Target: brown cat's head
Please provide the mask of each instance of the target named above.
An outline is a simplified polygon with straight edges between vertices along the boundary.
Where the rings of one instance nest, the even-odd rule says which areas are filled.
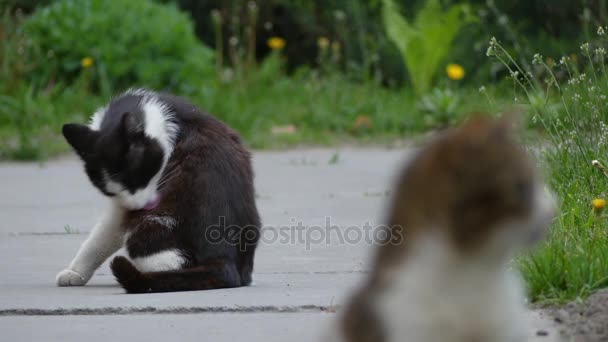
[[[517,143],[511,121],[506,119],[494,120],[487,118],[475,118],[466,123],[463,127],[451,130],[421,150],[401,175],[389,218],[391,225],[403,226],[404,232],[404,246],[411,245],[419,234],[434,230],[445,237],[457,252],[473,253],[485,250],[489,252],[503,255],[519,247],[523,247],[539,240],[554,216],[555,206],[550,195],[545,189],[540,175],[524,149]]]

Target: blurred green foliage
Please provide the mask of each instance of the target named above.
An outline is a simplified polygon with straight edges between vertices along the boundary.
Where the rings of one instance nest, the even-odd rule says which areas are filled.
[[[255,2],[260,11],[256,26],[256,49],[258,61],[271,52],[265,43],[269,37],[278,36],[286,40],[287,69],[291,72],[303,65],[318,66],[318,37],[324,37],[340,42],[343,58],[340,66],[351,78],[360,79],[373,77],[381,80],[386,84],[402,84],[410,77],[402,64],[400,53],[384,32],[382,20],[382,0],[265,0]],[[534,51],[541,50],[546,56],[558,56],[577,49],[577,41],[588,38],[592,30],[607,19],[607,5],[603,0],[517,0],[505,1],[483,0],[441,0],[443,9],[458,4],[468,4],[480,21],[480,25],[469,25],[456,37],[450,55],[450,61],[463,65],[467,71],[467,81],[485,81],[498,78],[506,73],[503,66],[484,57],[488,39],[493,35],[510,46],[520,62],[530,59]],[[223,53],[228,56],[228,40],[234,36],[241,37],[246,28],[248,0],[155,0],[155,2],[175,4],[188,13],[194,22],[196,35],[207,45],[215,46],[214,30],[210,12],[217,8],[223,19]],[[425,4],[427,0],[394,0],[407,20],[413,20],[416,14]],[[27,12],[36,7],[61,0],[5,0],[10,6],[23,8]],[[138,4],[153,0],[132,2]]]
[[[390,38],[383,21],[384,0],[40,0],[0,0],[0,9],[8,8],[0,23],[0,125],[0,158],[37,158],[54,153],[55,147],[67,148],[58,133],[62,122],[84,121],[93,109],[124,88],[143,86],[185,95],[239,131],[251,146],[259,147],[316,142],[351,137],[376,139],[388,136],[395,137],[457,122],[468,111],[485,110],[487,101],[492,111],[500,109],[500,103],[512,102],[513,97],[503,90],[512,86],[506,66],[486,56],[489,38],[494,36],[506,45],[524,69],[535,51],[557,59],[578,50],[580,37],[592,34],[599,23],[606,21],[605,3],[598,0],[519,0],[494,2],[487,0],[394,0],[395,14],[399,11],[401,23],[413,23],[419,34],[412,48],[399,47],[398,31]],[[436,13],[450,13],[450,8],[467,9],[479,22],[456,30],[464,22],[438,25]],[[448,62],[464,66],[463,79],[449,80],[441,71]],[[277,126],[295,126],[295,133],[275,135]],[[275,36],[286,44],[273,50],[267,42]],[[485,96],[488,101],[477,90],[482,83],[488,86]],[[586,61],[580,58],[577,67],[584,68]],[[432,5],[432,14],[421,15]]]
[[[384,24],[388,35],[398,48],[409,73],[414,90],[419,95],[424,95],[429,91],[432,85],[433,78],[442,67],[440,63],[445,61],[451,48],[452,42],[463,26],[475,19],[470,12],[470,8],[466,5],[454,5],[443,11],[438,0],[427,0],[424,7],[420,9],[415,18],[411,23],[400,14],[400,10],[393,0],[383,0],[383,12]]]
[[[200,86],[205,79],[213,75],[212,51],[197,40],[189,17],[174,6],[159,4],[149,1],[111,0],[59,0],[46,7],[40,7],[23,23],[23,30],[30,40],[29,49],[36,52],[31,57],[32,69],[28,76],[33,83],[45,86],[49,83],[69,83],[80,77],[82,69],[90,69],[90,83],[93,89],[109,93],[132,86],[143,85],[158,89],[166,89],[174,91]]]
[[[385,84],[401,84],[409,77],[402,63],[400,54],[385,33],[382,22],[382,0],[265,0],[256,2],[259,9],[259,20],[256,28],[258,39],[257,56],[260,60],[270,51],[264,44],[269,36],[285,37],[288,69],[292,71],[302,65],[317,65],[318,48],[317,41],[322,36],[341,43],[343,57],[342,68],[352,77],[359,79],[371,76],[381,78]],[[502,64],[487,60],[485,54],[489,38],[494,36],[512,46],[519,60],[530,60],[534,51],[540,50],[547,56],[556,56],[576,50],[579,39],[586,39],[591,31],[607,19],[606,2],[601,0],[519,0],[503,1],[481,0],[442,0],[441,4],[444,9],[456,4],[469,4],[472,13],[479,18],[479,25],[469,25],[457,36],[450,52],[450,61],[463,65],[467,71],[467,81],[488,81],[506,73]],[[232,35],[239,36],[238,32],[246,21],[246,8],[250,0],[161,0],[178,4],[184,10],[190,13],[195,22],[197,34],[207,44],[212,45],[214,41],[210,11],[218,8],[223,18],[224,38],[227,42]],[[407,20],[413,20],[427,0],[394,0]]]

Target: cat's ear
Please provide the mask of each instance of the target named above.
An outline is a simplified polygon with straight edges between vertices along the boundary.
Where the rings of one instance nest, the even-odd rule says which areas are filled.
[[[462,126],[462,130],[469,139],[471,141],[478,143],[483,143],[491,141],[495,141],[512,138],[517,128],[521,126],[519,118],[517,114],[513,112],[503,114],[499,119],[494,119],[487,114],[479,114],[477,113]]]
[[[491,135],[490,131],[493,125],[492,120],[488,114],[482,113],[475,113],[462,125],[461,130],[470,142],[479,143],[485,141]]]
[[[79,156],[84,159],[88,156],[93,149],[94,144],[97,138],[98,134],[87,126],[80,124],[65,124],[62,129],[62,133],[66,140],[72,147]]]
[[[123,114],[121,121],[122,131],[125,137],[129,140],[135,137],[142,135],[144,132],[144,128],[142,123],[137,119],[133,113],[127,112]]]

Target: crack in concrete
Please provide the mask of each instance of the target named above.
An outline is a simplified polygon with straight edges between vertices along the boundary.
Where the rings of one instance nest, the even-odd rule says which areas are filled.
[[[295,274],[300,275],[314,274],[319,275],[331,275],[354,274],[368,274],[371,272],[368,270],[346,270],[342,271],[312,271],[308,272],[304,271],[296,271],[274,272],[255,272],[256,275],[260,274],[269,275],[291,275]]]
[[[120,307],[59,309],[4,309],[0,310],[0,317],[5,316],[57,316],[76,315],[80,316],[91,315],[122,315],[145,314],[190,314],[213,313],[296,313],[335,312],[339,307],[331,305],[327,306],[313,305],[302,305],[298,306],[246,306],[224,307],[172,307],[166,308],[144,307],[132,307],[124,308]]]

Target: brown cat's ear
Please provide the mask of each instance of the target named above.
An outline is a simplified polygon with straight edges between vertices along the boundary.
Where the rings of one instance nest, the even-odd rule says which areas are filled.
[[[89,155],[93,148],[94,143],[97,138],[97,132],[93,131],[87,126],[80,124],[65,124],[62,129],[62,133],[66,140],[72,147],[79,156],[84,159]]]
[[[469,141],[474,142],[486,141],[491,133],[489,132],[491,128],[493,123],[491,118],[487,114],[475,113],[462,125],[461,130],[465,137],[466,136]]]

